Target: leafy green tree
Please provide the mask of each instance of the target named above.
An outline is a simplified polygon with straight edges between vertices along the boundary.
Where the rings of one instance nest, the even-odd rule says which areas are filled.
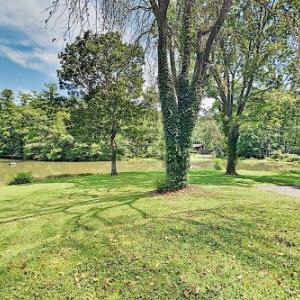
[[[8,90],[1,91],[0,126],[0,155],[14,155],[24,159],[45,160],[79,161],[96,160],[110,160],[111,156],[107,130],[102,129],[106,124],[101,112],[99,104],[95,100],[84,97],[73,95],[66,97],[60,95],[57,86],[53,84],[48,84],[39,92],[19,93],[17,100],[12,91]],[[140,98],[135,99],[131,107],[131,120],[122,126],[122,132],[118,133],[117,138],[118,147],[117,154],[119,159],[131,157],[162,157],[163,146],[162,137],[162,129],[158,107],[158,95],[154,88],[145,89]]]
[[[27,120],[30,120],[27,126],[24,149],[24,156],[27,158],[39,160],[63,160],[66,156],[66,154],[72,146],[73,138],[67,131],[66,122],[69,117],[68,113],[64,112],[58,112],[53,115],[49,116],[41,109],[36,108],[34,109],[31,108],[26,111]]]
[[[286,4],[286,12],[285,16],[291,25],[290,28],[291,32],[291,36],[290,41],[292,49],[293,48],[295,55],[294,59],[290,61],[288,65],[289,73],[291,88],[294,91],[300,92],[300,67],[299,69],[300,61],[300,16],[299,18],[300,12],[300,1],[296,0],[289,0]]]
[[[21,116],[19,107],[15,104],[15,100],[13,91],[8,89],[3,89],[0,94],[0,155],[7,155],[20,156],[19,131],[20,133],[20,120]]]
[[[57,160],[64,159],[67,148],[66,140],[73,139],[68,135],[66,126],[69,118],[67,109],[64,102],[66,97],[60,97],[56,84],[51,83],[45,85],[44,89],[40,92],[24,93],[19,93],[19,102],[16,106],[21,113],[21,117],[19,121],[19,134],[18,141],[21,147],[21,157],[26,158],[42,160]]]
[[[209,153],[213,153],[217,156],[223,156],[224,142],[224,137],[222,133],[216,120],[211,116],[203,116],[198,119],[195,130],[193,136],[193,143],[198,144],[203,144],[205,148],[205,152],[209,154]]]
[[[238,152],[237,148],[240,131],[241,117],[248,102],[252,101],[258,93],[281,85],[284,80],[289,80],[288,70],[289,62],[294,59],[295,55],[293,50],[290,46],[291,33],[289,24],[286,18],[286,10],[291,9],[286,1],[269,1],[263,2],[247,0],[248,1],[236,1],[219,36],[217,46],[214,52],[213,59],[212,69],[214,84],[211,94],[219,100],[219,107],[222,117],[223,130],[226,137],[227,149],[227,163],[226,174],[231,175],[236,174],[236,165]]]
[[[37,106],[42,108],[46,111],[49,116],[55,116],[56,113],[62,110],[66,110],[68,103],[68,99],[67,98],[60,95],[59,93],[57,84],[53,83],[48,83],[50,84],[45,84],[45,86],[42,90],[37,96],[38,103]]]
[[[245,157],[252,157],[263,158],[270,155],[276,150],[280,150],[284,153],[300,153],[300,98],[294,93],[284,91],[276,90],[258,96],[248,104],[245,110],[242,122],[241,131],[241,135],[238,147],[239,155]]]
[[[90,32],[86,32],[83,37],[79,37],[72,43],[68,44],[63,52],[59,54],[61,68],[58,72],[61,87],[67,89],[72,92],[77,92],[83,96],[86,103],[92,125],[104,136],[109,140],[111,151],[111,175],[117,175],[116,159],[117,153],[116,137],[124,128],[128,124],[135,121],[136,116],[135,109],[137,99],[141,94],[143,82],[142,69],[144,58],[143,52],[141,48],[135,45],[127,44],[122,42],[121,37],[118,33],[98,34],[94,34]]]
[[[162,158],[163,156],[164,145],[163,142],[163,132],[161,118],[158,108],[159,106],[159,97],[157,91],[152,87],[148,87],[142,94],[139,104],[136,108],[137,117],[135,118],[135,122],[130,124],[124,131],[123,136],[125,140],[127,150],[130,156],[135,157],[151,157]]]

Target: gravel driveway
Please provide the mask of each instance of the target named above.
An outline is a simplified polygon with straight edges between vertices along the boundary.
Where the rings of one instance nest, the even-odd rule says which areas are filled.
[[[288,196],[296,197],[300,199],[300,186],[260,186],[259,189],[267,191],[275,192]]]

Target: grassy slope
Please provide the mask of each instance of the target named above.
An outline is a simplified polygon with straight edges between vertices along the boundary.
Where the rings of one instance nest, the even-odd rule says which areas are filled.
[[[4,187],[0,189],[0,299],[179,299],[183,298],[218,299],[296,299],[300,296],[300,236],[299,199],[261,191],[254,187],[259,183],[294,184],[300,181],[299,174],[244,173],[238,177],[226,177],[214,171],[197,171],[190,174],[191,187],[187,191],[165,195],[157,195],[152,192],[161,173],[123,173],[116,178],[102,175],[62,178],[32,185]]]

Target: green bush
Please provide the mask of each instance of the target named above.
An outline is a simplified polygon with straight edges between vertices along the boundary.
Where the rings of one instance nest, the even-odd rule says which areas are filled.
[[[282,150],[276,150],[272,153],[271,157],[276,160],[282,160],[286,162],[300,162],[300,156],[296,154],[284,153],[283,154]]]
[[[279,149],[274,151],[273,150],[271,157],[272,158],[276,160],[282,160],[283,158],[283,153],[281,149]]]
[[[222,160],[220,159],[214,159],[213,163],[214,167],[215,170],[220,171],[224,168],[223,167]]]
[[[284,154],[283,156],[283,160],[287,162],[300,162],[300,156],[296,154]]]
[[[13,177],[9,183],[11,185],[16,185],[23,184],[32,183],[34,180],[33,176],[31,172],[21,172],[19,173],[18,173]]]
[[[160,193],[175,192],[185,187],[185,186],[182,185],[182,186],[172,182],[167,181],[169,180],[163,179],[158,179],[156,183],[156,192]]]

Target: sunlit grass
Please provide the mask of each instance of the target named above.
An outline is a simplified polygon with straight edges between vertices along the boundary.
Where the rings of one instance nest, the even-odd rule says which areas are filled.
[[[190,187],[182,192],[160,195],[153,192],[157,180],[163,176],[161,172],[140,173],[121,173],[116,179],[106,175],[81,176],[53,179],[32,185],[0,187],[0,299],[195,299],[297,299],[300,295],[299,271],[300,267],[300,236],[299,199],[259,190],[255,187],[261,183],[294,184],[300,181],[300,175],[296,173],[243,172],[237,177],[227,177],[216,171],[194,171],[189,175]]]

